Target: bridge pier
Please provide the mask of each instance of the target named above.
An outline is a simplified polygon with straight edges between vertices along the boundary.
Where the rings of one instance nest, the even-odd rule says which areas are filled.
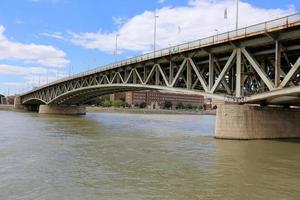
[[[247,140],[252,139],[268,139],[291,138],[300,138],[300,128],[299,124],[300,120],[300,109],[285,108],[271,107],[262,107],[246,105],[221,105],[217,110],[216,122],[215,131],[215,138],[224,139],[243,139]]]
[[[24,105],[22,105],[22,103],[21,96],[17,95],[16,95],[14,99],[14,109],[17,110],[24,110]]]
[[[86,107],[84,106],[78,106],[60,105],[40,105],[39,108],[39,114],[50,114],[67,115],[85,115],[86,113]]]

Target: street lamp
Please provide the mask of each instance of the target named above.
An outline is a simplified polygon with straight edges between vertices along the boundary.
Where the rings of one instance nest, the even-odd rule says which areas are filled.
[[[118,58],[117,60],[118,48],[118,38],[120,35],[121,34],[116,34],[115,39],[115,62],[117,62]]]
[[[236,0],[236,30],[238,30],[239,16],[239,0]]]
[[[216,37],[217,42],[218,40],[219,30],[217,29],[214,30],[216,34],[215,33]]]
[[[158,14],[157,16],[155,11],[154,15],[155,13],[154,18],[154,46],[153,44],[154,58],[155,58],[156,44],[156,34],[157,26],[156,28],[157,24],[157,18],[159,18]]]

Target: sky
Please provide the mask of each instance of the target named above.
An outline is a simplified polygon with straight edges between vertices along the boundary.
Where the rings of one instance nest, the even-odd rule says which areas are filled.
[[[112,0],[106,1],[100,0],[0,0],[0,93],[5,95],[25,92],[33,88],[69,75],[75,74],[121,60],[143,54],[153,50],[154,26],[154,15],[158,16],[157,20],[156,49],[167,48],[174,45],[198,39],[208,36],[232,30],[235,28],[235,0]],[[239,27],[247,26],[261,22],[299,12],[300,0],[244,0],[239,2]],[[227,10],[227,19],[224,18],[224,10]],[[117,34],[118,46],[116,55],[116,38]]]

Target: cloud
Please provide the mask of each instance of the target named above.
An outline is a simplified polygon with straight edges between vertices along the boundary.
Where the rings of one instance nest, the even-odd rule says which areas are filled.
[[[4,33],[5,29],[3,26],[0,26],[0,60],[20,60],[26,63],[35,63],[51,67],[62,67],[66,66],[69,62],[66,58],[66,54],[61,50],[49,45],[41,45],[30,43],[32,44],[24,44],[17,42],[11,41],[5,37]]]
[[[40,33],[39,35],[47,37],[51,37],[52,38],[64,40],[63,34],[60,32],[54,32],[52,33]]]
[[[0,64],[0,74],[9,75],[21,75],[38,74],[45,74],[47,73],[47,69],[42,67],[30,67],[16,66],[12,65]]]
[[[24,81],[22,82],[5,82],[1,84],[3,85],[10,88],[23,88],[25,92],[26,91],[30,89],[32,87],[36,87],[56,80],[60,78],[66,77],[68,75],[62,70],[50,69],[43,67],[30,67],[18,66],[12,65],[0,64],[0,75],[12,75],[19,76],[23,77]]]
[[[157,20],[157,49],[162,48],[167,48],[169,44],[173,45],[202,38],[211,35],[215,34],[217,29],[219,33],[229,31],[235,28],[235,0],[189,0],[187,6],[175,7],[164,7],[155,11],[159,17]],[[116,31],[110,32],[106,32],[102,30],[96,32],[70,33],[71,42],[82,47],[90,49],[96,49],[108,53],[113,53],[115,46],[115,35],[119,32],[118,46],[122,52],[123,50],[131,51],[148,52],[153,49],[153,41],[154,11],[146,11],[127,20]],[[240,27],[254,24],[283,16],[295,12],[295,8],[291,7],[284,9],[269,9],[259,8],[245,2],[240,2]],[[228,18],[224,20],[224,11],[227,7]]]

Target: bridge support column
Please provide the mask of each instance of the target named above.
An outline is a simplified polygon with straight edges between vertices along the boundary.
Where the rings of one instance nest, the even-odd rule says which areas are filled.
[[[261,139],[296,138],[300,138],[300,128],[299,124],[300,120],[300,109],[292,109],[269,107],[261,107],[245,105],[221,105],[217,110],[216,122],[215,131],[215,138],[224,139]]]
[[[24,110],[24,105],[22,105],[21,97],[17,95],[16,95],[14,99],[14,109],[17,110]]]
[[[39,113],[42,114],[51,114],[68,115],[85,115],[86,113],[86,107],[84,106],[78,106],[60,105],[40,105],[39,108]]]

